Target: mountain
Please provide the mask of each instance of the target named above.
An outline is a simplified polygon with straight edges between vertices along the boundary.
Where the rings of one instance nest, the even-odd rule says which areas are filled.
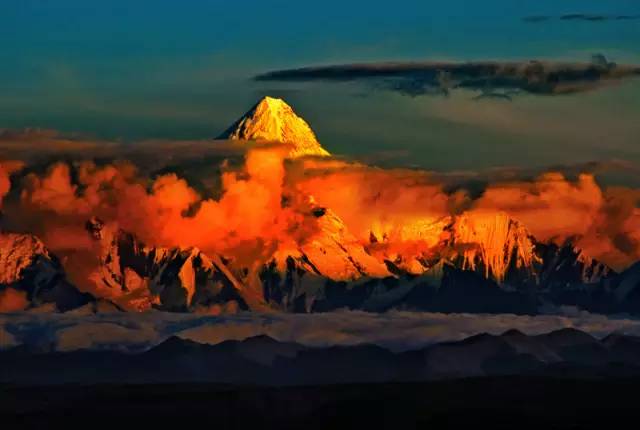
[[[379,312],[394,308],[417,311],[536,314],[546,307],[568,305],[599,313],[640,312],[640,300],[636,300],[637,275],[634,267],[619,275],[605,265],[587,256],[569,242],[564,245],[538,242],[519,222],[502,213],[471,211],[457,216],[412,226],[404,233],[409,243],[423,242],[420,247],[389,243],[387,237],[378,238],[372,233],[368,244],[355,237],[336,213],[310,199],[309,210],[317,228],[299,243],[281,243],[263,266],[246,267],[226,258],[194,248],[172,248],[147,246],[131,234],[93,217],[85,226],[96,244],[98,257],[89,277],[98,303],[114,304],[119,310],[140,312],[155,309],[167,311],[216,314],[242,311],[322,312],[345,308]],[[38,239],[27,235],[3,235],[0,272],[3,287],[11,304],[23,293],[31,307],[54,302],[57,310],[68,310],[95,299],[79,293],[66,279],[63,268]]]
[[[473,312],[535,314],[544,303],[570,304],[601,312],[611,312],[616,308],[611,293],[618,281],[617,274],[603,264],[589,258],[569,243],[564,246],[538,242],[522,224],[502,213],[473,212],[423,225],[424,233],[415,227],[404,233],[410,246],[404,248],[372,233],[370,243],[363,248],[356,246],[342,226],[337,237],[328,226],[341,226],[339,218],[329,211],[317,211],[322,227],[314,243],[331,240],[338,246],[321,246],[316,253],[302,253],[302,258],[290,255],[287,264],[272,264],[263,271],[262,280],[270,302],[281,300],[284,309],[311,312],[345,308],[381,311],[392,308],[440,312]],[[317,269],[323,265],[333,269],[350,267],[339,262],[355,263],[355,268],[368,267],[368,270],[346,272],[352,276],[331,276],[329,271]],[[386,265],[385,271],[379,266],[362,263],[376,260]],[[426,249],[413,246],[418,239],[429,245]]]
[[[640,262],[637,262],[626,270],[621,275],[621,281],[619,287],[615,292],[616,300],[621,303],[627,301],[640,302],[640,277]]]
[[[313,205],[311,211],[317,222],[317,231],[304,240],[304,242],[293,247],[281,246],[274,255],[271,261],[263,267],[259,274],[262,289],[268,302],[280,309],[299,312],[311,312],[322,309],[331,309],[343,306],[334,301],[321,305],[330,294],[339,292],[340,286],[349,285],[359,297],[356,301],[349,301],[356,308],[359,302],[371,293],[366,290],[355,286],[367,279],[383,279],[392,276],[385,264],[368,253],[363,245],[348,230],[345,224],[332,210]]]
[[[504,286],[522,286],[526,284],[538,287],[548,287],[552,285],[594,284],[615,274],[612,270],[602,263],[589,257],[569,242],[562,246],[537,241],[524,225],[503,212],[471,210],[454,217],[448,217],[427,223],[421,223],[403,228],[403,239],[409,243],[422,242],[428,245],[428,252],[417,252],[412,247],[383,256],[398,271],[418,275],[424,274],[439,263],[444,261],[462,270],[475,272]],[[385,238],[379,238],[372,233],[372,250],[385,245]]]
[[[427,378],[442,379],[479,376],[518,375],[534,374],[543,375],[562,375],[561,369],[565,372],[565,376],[582,375],[592,377],[616,372],[616,366],[625,365],[629,374],[636,375],[640,374],[640,356],[638,349],[621,346],[623,344],[637,344],[637,338],[615,334],[615,341],[605,339],[601,341],[584,332],[571,328],[565,328],[550,333],[534,336],[529,336],[515,330],[510,330],[499,336],[484,334],[476,335],[461,341],[437,344],[422,351]]]
[[[350,233],[340,218],[330,209],[315,207],[313,212],[318,222],[318,231],[296,249],[280,249],[272,261],[261,270],[260,278],[266,301],[276,308],[296,312],[318,312],[344,308],[383,311],[396,307],[412,310],[459,312],[495,312],[536,313],[538,304],[535,299],[519,292],[508,292],[505,286],[492,274],[513,266],[513,274],[524,273],[528,276],[513,277],[513,281],[522,283],[535,276],[533,243],[525,230],[514,221],[500,214],[495,221],[485,215],[479,220],[472,221],[470,214],[454,220],[438,221],[433,225],[425,225],[426,235],[413,231],[418,237],[434,236],[438,237],[428,255],[414,254],[414,248],[392,255],[376,249],[384,244],[372,235],[372,243],[365,246]],[[497,239],[493,232],[496,226],[518,225]],[[470,223],[484,235],[465,236]],[[482,228],[489,229],[492,233],[487,234]]]
[[[390,265],[395,273],[406,273],[418,276],[430,271],[434,267],[445,261],[465,271],[479,272],[484,277],[501,283],[505,281],[509,272],[515,268],[529,273],[537,259],[534,252],[533,238],[521,224],[511,218],[507,214],[481,211],[470,211],[457,216],[451,216],[433,220],[422,220],[402,226],[399,236],[390,238],[371,231],[369,249],[374,255],[378,255]]]
[[[293,110],[284,100],[270,97],[264,97],[251,109],[219,136],[218,139],[263,141],[268,142],[277,142],[291,145],[289,156],[293,158],[304,156],[330,156],[329,152],[321,146],[309,125],[293,111]]]
[[[448,228],[450,235],[444,246],[450,253],[449,259],[457,263],[456,265],[464,270],[469,270],[478,272],[489,278],[501,283],[515,278],[520,280],[534,276],[534,265],[542,261],[535,253],[534,239],[522,224],[502,212],[472,211],[463,214],[456,218],[452,225]]]
[[[170,311],[192,311],[210,313],[232,312],[236,310],[260,310],[264,308],[261,298],[251,294],[250,290],[240,283],[226,265],[222,258],[213,254],[206,255],[196,248],[175,248],[149,247],[140,242],[134,235],[108,225],[96,218],[92,218],[86,225],[88,231],[101,248],[100,263],[90,277],[97,290],[123,309],[131,311],[144,311],[153,308]]]
[[[609,280],[617,276],[616,272],[605,264],[587,255],[580,249],[575,247],[570,241],[562,245],[558,245],[554,243],[545,243],[535,242],[535,251],[539,259],[538,268],[538,283],[551,288],[557,287],[562,288],[574,284],[597,284]]]
[[[512,329],[501,335],[480,334],[458,341],[439,343],[412,351],[395,352],[373,345],[311,347],[289,342],[281,342],[267,336],[252,337],[242,340],[228,340],[214,345],[202,344],[178,337],[172,337],[147,351],[126,353],[110,350],[81,350],[65,352],[33,350],[28,344],[0,351],[0,383],[26,384],[77,383],[152,383],[209,382],[260,385],[326,385],[340,383],[407,382],[507,375],[533,375],[586,378],[640,376],[640,338],[618,334],[613,334],[601,340],[573,328],[566,328],[554,332],[530,336]]]
[[[0,311],[9,310],[18,310],[48,306],[57,311],[66,311],[84,305],[93,301],[92,296],[80,292],[66,280],[64,269],[58,260],[37,237],[28,234],[0,233]],[[12,306],[5,307],[3,302],[12,296]]]

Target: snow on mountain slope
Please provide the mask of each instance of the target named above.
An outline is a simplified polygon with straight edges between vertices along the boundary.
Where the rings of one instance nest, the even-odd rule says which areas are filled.
[[[372,236],[372,243],[366,244],[352,235],[339,216],[330,209],[317,206],[311,198],[309,210],[318,228],[300,243],[281,244],[268,263],[245,267],[214,254],[206,254],[195,248],[170,248],[146,246],[133,235],[93,218],[85,226],[97,245],[97,263],[90,275],[95,299],[103,299],[127,311],[145,311],[151,309],[186,312],[223,313],[241,310],[264,311],[275,309],[298,312],[310,312],[346,308],[378,311],[395,307],[436,311],[534,312],[540,300],[563,304],[581,303],[606,312],[617,309],[622,305],[608,302],[620,281],[608,267],[588,257],[569,243],[564,246],[537,242],[520,223],[504,214],[472,211],[456,217],[408,226],[404,235],[410,243],[425,242],[424,248],[400,247],[396,255],[375,248],[386,244]],[[0,291],[12,302],[8,310],[54,303],[57,310],[67,310],[95,300],[81,293],[67,281],[63,267],[38,238],[29,235],[1,234],[0,239]],[[632,288],[623,289],[616,302],[621,302]]]
[[[34,266],[38,266],[41,270],[38,271],[35,281],[39,284],[48,282],[58,273],[59,267],[52,259],[44,244],[35,236],[29,235],[5,233],[0,235],[0,284],[13,284],[21,281],[26,271]]]
[[[366,252],[364,247],[348,230],[341,219],[330,209],[317,209],[324,212],[318,218],[319,232],[307,240],[300,248],[301,252],[317,273],[336,281],[345,281],[358,279],[363,276],[380,278],[391,275],[384,264]]]
[[[55,256],[50,253],[41,240],[30,234],[0,233],[0,292],[3,292],[3,300],[11,297],[15,304],[16,298],[21,298],[23,308],[37,307],[50,304],[55,310],[65,311],[88,303],[92,300],[90,296],[79,292],[76,288],[67,282],[63,268]],[[15,306],[5,309],[8,310],[18,310]],[[0,311],[3,311],[4,305],[0,302]]]
[[[291,107],[281,99],[265,97],[237,121],[219,137],[219,139],[263,141],[284,143],[292,146],[289,156],[293,158],[303,156],[330,156],[329,152],[321,146],[309,125],[293,111]]]
[[[317,220],[317,231],[301,244],[282,246],[276,251],[271,261],[263,267],[259,275],[261,286],[265,296],[265,300],[280,308],[299,311],[313,311],[316,301],[326,299],[328,295],[346,285],[358,291],[357,285],[372,279],[384,279],[393,276],[384,263],[368,253],[364,246],[348,229],[341,219],[332,210],[317,206],[310,209]],[[361,289],[364,295],[370,294],[366,289]]]
[[[486,278],[491,278],[499,282],[504,281],[510,269],[532,271],[535,264],[541,261],[535,253],[534,240],[524,226],[504,213],[498,213],[486,211],[471,211],[463,214],[456,218],[450,230],[451,236],[446,245],[455,256],[454,260],[460,258],[460,267],[465,270],[481,271]]]
[[[87,223],[87,227],[93,238],[99,242],[101,247],[100,264],[91,276],[99,292],[126,310],[144,311],[153,308],[175,311],[224,312],[240,309],[260,310],[264,308],[261,298],[254,295],[239,282],[218,255],[206,255],[196,248],[167,248],[146,246],[138,241],[133,235],[103,223],[98,219],[94,218]]]

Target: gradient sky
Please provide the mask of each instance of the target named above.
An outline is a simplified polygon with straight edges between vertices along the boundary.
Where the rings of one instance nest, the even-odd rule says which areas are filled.
[[[531,15],[558,16],[571,13],[640,15],[638,0],[531,0],[437,1],[411,0],[352,2],[332,0],[313,2],[283,0],[234,2],[227,0],[113,0],[95,3],[84,0],[24,0],[1,2],[0,51],[0,127],[44,127],[130,141],[148,138],[197,139],[216,136],[264,94],[283,97],[309,122],[329,151],[384,164],[417,166],[436,170],[485,169],[504,166],[535,167],[617,159],[640,162],[640,83],[636,81],[593,93],[562,97],[527,96],[510,103],[502,101],[473,102],[470,94],[460,93],[449,99],[429,97],[410,98],[353,84],[285,84],[249,81],[252,76],[269,70],[309,65],[388,60],[489,60],[541,58],[588,61],[592,53],[602,53],[618,63],[640,63],[640,21],[574,22],[555,19],[534,25],[521,19]]]

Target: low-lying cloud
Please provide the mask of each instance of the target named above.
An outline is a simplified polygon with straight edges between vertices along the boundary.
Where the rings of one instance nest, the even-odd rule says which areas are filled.
[[[348,311],[314,314],[240,314],[214,317],[156,312],[141,314],[100,314],[87,316],[74,314],[0,314],[0,349],[23,344],[37,348],[67,351],[82,349],[113,349],[136,352],[150,348],[171,336],[177,336],[203,343],[215,344],[227,340],[240,340],[259,335],[267,335],[283,342],[295,342],[310,346],[321,347],[340,345],[375,344],[396,351],[417,349],[434,343],[458,340],[481,333],[499,334],[514,328],[530,335],[540,334],[568,327],[577,328],[600,338],[614,332],[640,336],[640,320],[616,318],[565,309],[564,314],[535,316],[448,314],[407,312],[394,311],[382,314]]]

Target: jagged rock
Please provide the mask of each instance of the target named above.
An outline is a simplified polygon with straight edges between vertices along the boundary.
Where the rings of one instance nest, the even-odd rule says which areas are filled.
[[[414,242],[424,237],[429,252],[416,255],[412,246],[392,256],[380,250],[385,249],[387,237],[378,237],[372,232],[369,246],[365,248],[348,231],[338,216],[328,209],[324,209],[318,218],[320,229],[303,246],[277,254],[272,263],[263,268],[260,277],[267,301],[284,309],[302,312],[337,309],[342,307],[380,311],[395,307],[418,310],[457,312],[507,312],[533,315],[546,299],[561,304],[572,304],[571,299],[585,307],[600,306],[599,310],[611,310],[607,300],[593,293],[595,287],[612,283],[615,273],[605,265],[587,257],[579,250],[569,245],[562,247],[556,245],[538,243],[522,224],[503,213],[472,211],[456,217],[424,224],[427,233],[422,234],[419,229],[407,230],[406,237]],[[576,289],[590,291],[588,296],[574,295],[565,296]]]
[[[318,231],[295,248],[282,248],[277,251],[272,261],[264,267],[259,275],[267,301],[291,310],[304,311],[313,311],[317,299],[325,295],[327,288],[339,288],[335,285],[346,285],[354,282],[360,284],[369,279],[382,279],[392,276],[383,262],[378,260],[368,253],[362,244],[352,235],[339,217],[331,209],[316,207],[310,209],[318,222]],[[365,290],[354,287],[354,294],[366,294]]]
[[[534,276],[534,266],[542,261],[535,253],[534,240],[524,226],[504,213],[499,213],[484,211],[467,212],[456,218],[450,229],[451,236],[444,245],[451,254],[451,260],[458,262],[457,266],[464,270],[469,270],[481,273],[485,278],[494,280],[500,283],[515,276],[520,277]]]
[[[541,261],[535,252],[535,240],[525,227],[504,213],[477,211],[470,211],[455,217],[450,217],[434,220],[420,220],[402,227],[395,238],[390,240],[384,236],[380,238],[373,231],[370,249],[383,248],[383,256],[395,269],[415,275],[423,275],[442,260],[446,261],[463,270],[478,272],[485,278],[501,283],[515,277],[523,279],[535,276],[535,265]],[[403,248],[402,243],[409,244]],[[401,244],[394,244],[394,240]],[[394,251],[388,253],[389,248]]]
[[[570,286],[586,284],[598,284],[604,281],[613,279],[616,275],[616,272],[606,265],[588,256],[580,249],[575,247],[569,242],[562,246],[551,243],[536,243],[536,252],[540,261],[537,270],[539,274],[539,283],[548,288],[558,287],[563,288]]]
[[[56,311],[66,311],[86,304],[94,300],[91,296],[80,292],[66,280],[64,270],[57,258],[49,252],[41,240],[31,234],[0,233],[0,291],[12,290],[24,295],[26,301],[25,306],[31,308],[40,306],[51,305]]]
[[[336,281],[344,281],[355,280],[364,277],[384,278],[391,275],[384,264],[376,259],[367,252],[362,244],[350,233],[342,220],[330,209],[323,208],[322,216],[318,216],[318,225],[319,231],[303,243],[299,249],[301,256],[299,260],[302,264],[307,264],[311,270],[324,277]]]
[[[206,308],[235,301],[241,309],[262,309],[261,298],[250,295],[248,290],[238,281],[219,256],[213,255],[206,255],[196,248],[169,248],[145,246],[133,235],[111,226],[107,226],[101,221],[94,218],[87,223],[87,229],[93,238],[99,241],[101,248],[100,264],[91,277],[98,290],[123,309],[135,311],[144,311],[153,308],[171,311],[183,311]]]
[[[442,219],[424,225],[425,232],[422,236],[428,247],[428,253],[418,254],[412,253],[413,248],[391,257],[389,261],[398,270],[417,275],[423,274],[440,261],[445,261],[462,270],[476,272],[502,286],[548,288],[600,283],[615,276],[615,272],[603,263],[589,257],[569,242],[562,247],[552,243],[540,243],[522,224],[505,213],[473,210],[455,217]],[[414,241],[421,237],[418,230],[409,237]]]
[[[260,268],[239,266],[214,254],[206,254],[195,248],[170,248],[146,246],[133,235],[93,217],[86,226],[98,249],[98,263],[89,278],[97,301],[67,283],[62,267],[37,238],[27,235],[0,235],[0,289],[27,297],[30,308],[67,310],[90,302],[78,312],[167,310],[215,314],[241,311],[277,309],[296,312],[326,311],[343,308],[383,311],[393,308],[451,312],[505,312],[533,315],[542,304],[571,305],[598,312],[635,311],[636,277],[633,270],[619,276],[606,266],[590,258],[569,243],[564,246],[537,242],[521,224],[504,214],[472,211],[455,217],[422,224],[427,231],[423,234],[417,224],[406,230],[406,237],[414,241],[424,240],[428,252],[414,253],[412,247],[393,256],[384,252],[388,237],[373,234],[367,247],[351,233],[336,213],[309,200],[309,214],[316,222],[315,229],[301,244],[282,243],[268,263]],[[407,270],[413,260],[416,270]]]
[[[437,219],[427,218],[414,220],[399,227],[391,236],[379,226],[374,226],[369,236],[369,243],[366,248],[373,255],[380,260],[384,261],[390,271],[395,274],[409,274],[418,276],[430,271],[431,267],[440,260],[440,245],[448,236],[447,229],[452,221],[451,216]]]

